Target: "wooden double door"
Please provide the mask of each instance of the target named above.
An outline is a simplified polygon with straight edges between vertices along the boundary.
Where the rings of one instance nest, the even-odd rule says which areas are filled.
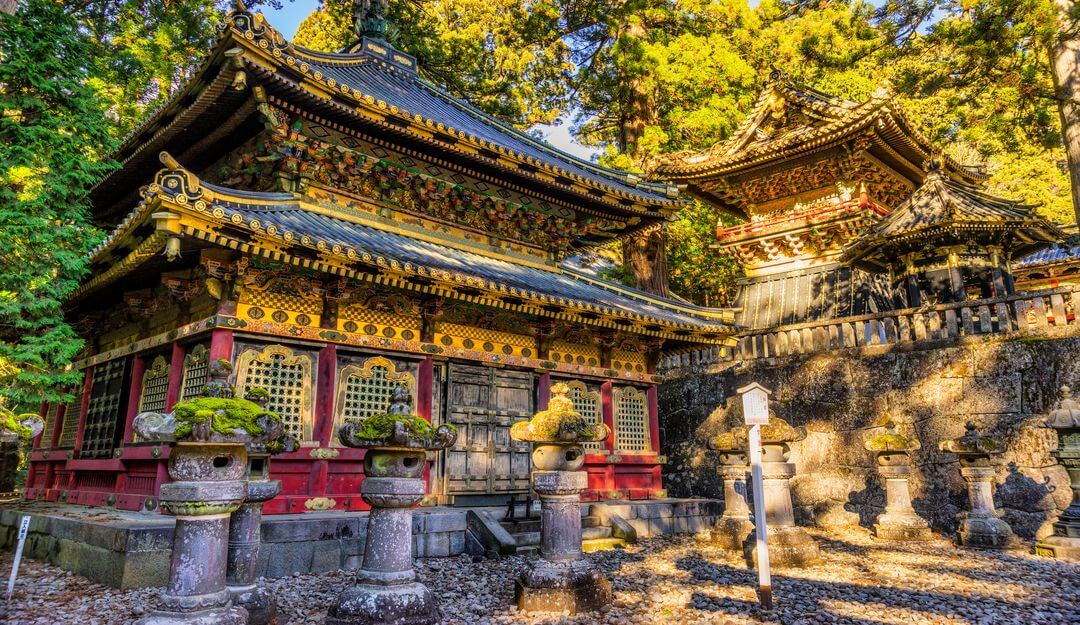
[[[442,480],[444,497],[464,503],[480,503],[485,499],[493,499],[529,491],[530,464],[530,444],[514,442],[508,433],[513,423],[531,417],[535,410],[535,377],[533,372],[455,363],[448,363],[445,384],[445,400],[443,404],[443,422],[454,424],[459,432],[454,446],[443,453]]]

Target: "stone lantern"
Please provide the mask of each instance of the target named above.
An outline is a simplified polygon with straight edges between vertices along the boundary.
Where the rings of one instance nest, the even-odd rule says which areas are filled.
[[[247,445],[254,443],[274,447],[281,444],[283,429],[280,419],[253,402],[231,397],[231,390],[212,397],[201,397],[177,404],[173,413],[142,413],[135,418],[133,428],[142,439],[159,441],[176,440],[169,457],[168,471],[172,482],[162,485],[160,492],[161,506],[176,517],[168,588],[161,596],[159,606],[147,617],[138,621],[138,625],[242,625],[248,623],[248,611],[234,602],[226,580],[230,515],[240,508],[249,493],[245,476],[248,466]],[[213,392],[214,385],[208,384],[208,391]],[[231,368],[225,368],[226,379]]]
[[[516,599],[519,609],[526,611],[583,613],[597,610],[612,603],[611,584],[590,561],[582,557],[582,541],[580,493],[587,485],[587,473],[581,470],[585,461],[585,452],[581,443],[602,441],[609,437],[610,431],[606,425],[590,422],[575,411],[566,383],[552,385],[548,409],[535,414],[531,420],[515,423],[510,432],[512,439],[533,443],[532,459],[536,469],[531,475],[532,487],[541,500],[541,540],[540,557],[516,582]]]
[[[1058,449],[1051,453],[1066,469],[1070,478],[1073,496],[1071,504],[1062,512],[1053,524],[1053,534],[1036,544],[1035,551],[1039,554],[1075,562],[1080,561],[1080,402],[1072,398],[1071,390],[1067,385],[1061,388],[1061,398],[1054,410],[1050,412],[1045,422],[1047,426],[1056,429],[1059,442]]]
[[[40,416],[30,413],[18,415],[0,405],[0,494],[14,493],[17,473],[23,462],[23,450],[44,430],[44,423]]]
[[[327,625],[429,625],[439,621],[440,613],[431,591],[417,580],[413,566],[412,507],[422,499],[426,491],[424,477],[428,451],[443,450],[453,445],[457,436],[456,430],[447,424],[434,429],[426,420],[410,413],[410,398],[407,390],[400,386],[395,392],[388,414],[376,415],[342,425],[338,437],[345,446],[367,449],[364,459],[365,476],[360,487],[361,496],[372,508],[369,514],[364,557],[354,585],[343,592],[325,621]]]
[[[928,523],[918,515],[912,507],[909,484],[909,477],[911,472],[909,452],[918,450],[921,446],[918,440],[897,433],[893,422],[889,421],[883,424],[887,430],[866,440],[864,446],[868,451],[875,452],[878,472],[885,483],[886,497],[886,511],[876,518],[874,528],[874,535],[880,539],[899,541],[924,541],[933,539]]]
[[[958,439],[942,441],[939,446],[941,451],[952,453],[958,456],[961,474],[968,484],[970,510],[962,521],[958,534],[960,544],[971,547],[993,549],[1006,549],[1012,546],[1015,537],[1010,527],[1001,517],[994,504],[992,486],[996,472],[990,460],[1003,451],[1003,444],[993,437],[977,434],[975,423],[970,421],[966,423],[966,434]]]
[[[745,433],[745,428],[740,432],[733,431],[720,434],[709,442],[709,447],[718,454],[720,462],[718,472],[724,482],[724,512],[711,529],[711,538],[713,543],[724,549],[732,551],[743,551],[746,539],[754,531],[754,525],[750,518],[750,511],[748,499],[747,478],[748,467],[747,450],[748,440],[736,434]]]
[[[762,480],[767,518],[769,557],[772,565],[798,567],[810,565],[818,561],[820,554],[818,545],[805,530],[795,524],[794,511],[789,481],[797,474],[795,464],[789,462],[790,444],[806,438],[806,427],[793,427],[782,419],[771,416],[768,425],[761,426],[762,458]],[[756,562],[756,533],[752,533],[745,543],[745,554],[748,560]],[[739,426],[733,430],[740,439],[749,440],[745,426]]]

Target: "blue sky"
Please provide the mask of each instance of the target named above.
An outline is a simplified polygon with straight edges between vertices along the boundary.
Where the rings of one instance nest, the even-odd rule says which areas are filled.
[[[270,23],[288,39],[292,39],[300,23],[314,10],[319,6],[319,0],[293,0],[293,2],[285,1],[281,9],[276,10],[268,6],[264,6],[260,8]],[[561,150],[585,159],[591,159],[599,153],[596,149],[584,146],[576,142],[571,135],[568,121],[558,125],[544,125],[536,127],[544,134],[547,141]]]

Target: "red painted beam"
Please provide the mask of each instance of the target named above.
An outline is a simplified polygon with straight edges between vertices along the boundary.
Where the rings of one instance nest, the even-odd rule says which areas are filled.
[[[125,417],[125,422],[123,434],[121,441],[121,445],[131,442],[133,437],[132,426],[134,418],[138,412],[138,408],[141,400],[142,383],[144,378],[146,362],[144,356],[135,356],[133,360],[131,380],[128,397],[129,400]],[[170,378],[170,391],[173,382]],[[170,376],[172,371],[170,368]]]
[[[537,384],[537,411],[547,410],[550,400],[551,376],[550,372],[544,372],[539,376]]]
[[[169,409],[179,401],[179,397],[183,375],[183,368],[186,351],[184,347],[178,343],[173,343],[170,361],[169,378],[166,397],[166,409]],[[125,441],[131,440],[125,437]]]
[[[417,381],[416,414],[430,422],[432,421],[433,392],[434,380],[434,362],[431,356],[429,356],[419,363],[418,370]]]
[[[89,404],[93,381],[93,369],[88,368],[85,373],[85,378],[83,387],[78,426],[76,432],[76,438],[74,444],[74,448],[76,455],[81,448],[83,442],[85,429],[85,422]],[[74,479],[74,473],[72,473],[72,482]]]
[[[232,361],[233,343],[233,331],[228,328],[215,328],[211,334],[211,342],[208,357],[211,363],[221,359]]]
[[[660,454],[660,432],[658,418],[658,388],[654,385],[648,388],[646,393],[649,427],[652,450]]]
[[[608,439],[605,442],[605,447],[609,453],[614,453],[615,445],[615,429],[614,418],[613,387],[612,383],[609,379],[601,384],[601,401],[602,417],[603,423],[607,425],[610,431]]]

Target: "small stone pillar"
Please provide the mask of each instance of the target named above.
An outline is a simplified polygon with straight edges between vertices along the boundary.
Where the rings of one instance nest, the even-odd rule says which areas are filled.
[[[747,474],[749,470],[746,447],[747,440],[738,440],[734,432],[727,432],[716,437],[709,443],[711,448],[718,453],[721,464],[717,471],[724,483],[724,510],[722,516],[714,523],[710,533],[711,542],[723,549],[740,552],[744,550],[746,540],[753,531],[754,525],[750,518]]]
[[[977,435],[975,423],[969,421],[966,425],[966,434],[959,439],[941,441],[940,450],[958,455],[961,474],[968,484],[970,510],[962,521],[958,533],[958,542],[965,546],[990,549],[1009,549],[1015,541],[1015,537],[1009,525],[1003,520],[993,501],[993,484],[995,477],[995,470],[991,463],[992,456],[999,454],[1004,446],[993,437]]]
[[[417,580],[413,566],[412,507],[422,499],[426,491],[423,477],[428,451],[446,449],[456,441],[456,431],[446,424],[435,430],[421,417],[409,414],[410,397],[404,388],[398,388],[388,414],[371,416],[361,421],[347,423],[340,428],[339,437],[343,445],[367,449],[364,459],[365,477],[361,484],[360,495],[372,508],[369,514],[364,556],[355,584],[343,592],[325,621],[327,625],[431,625],[440,619],[440,611],[430,590]]]
[[[1056,430],[1059,442],[1058,449],[1050,453],[1066,468],[1070,479],[1073,498],[1069,506],[1061,513],[1053,524],[1053,534],[1035,545],[1035,553],[1072,562],[1080,562],[1080,403],[1072,398],[1071,390],[1067,385],[1061,388],[1061,398],[1055,408],[1047,417],[1045,424]]]
[[[249,621],[245,608],[233,605],[230,592],[225,583],[229,528],[229,515],[239,507],[246,495],[247,487],[243,477],[247,460],[244,445],[239,443],[178,442],[174,445],[169,459],[168,470],[172,482],[162,485],[160,491],[161,506],[176,517],[168,588],[161,596],[158,608],[147,617],[138,621],[138,625],[175,625],[195,623],[199,625],[244,625]]]
[[[867,450],[875,452],[878,472],[885,484],[886,498],[886,510],[875,519],[874,534],[878,539],[897,541],[924,541],[933,539],[928,523],[915,512],[911,502],[909,483],[909,477],[911,472],[909,452],[920,448],[920,441],[898,434],[895,430],[893,422],[889,421],[885,425],[888,430],[865,441],[864,445]]]
[[[820,558],[819,547],[809,534],[795,523],[793,502],[790,487],[790,479],[796,475],[796,466],[788,461],[790,453],[790,443],[801,441],[806,437],[805,427],[795,428],[782,419],[770,416],[769,424],[761,427],[762,452],[762,480],[767,518],[769,555],[770,563],[775,566],[801,567],[815,564]],[[756,529],[747,539],[744,553],[748,560],[756,564]],[[745,426],[739,426],[740,436],[745,436]]]
[[[582,539],[580,493],[587,485],[587,473],[581,470],[585,461],[585,452],[580,443],[605,440],[610,430],[603,424],[590,423],[574,410],[568,386],[562,382],[552,386],[548,410],[539,412],[529,421],[515,423],[510,430],[513,440],[533,442],[532,460],[537,469],[531,473],[532,487],[541,500],[541,541],[540,558],[516,581],[515,594],[518,608],[527,612],[567,612],[574,614],[598,610],[612,603],[611,584],[592,563],[582,555]]]
[[[0,397],[0,495],[7,495],[15,492],[17,473],[25,461],[24,450],[28,449],[34,438],[38,436],[44,429],[44,423],[39,415],[31,413],[17,415],[1,405],[4,399]]]

